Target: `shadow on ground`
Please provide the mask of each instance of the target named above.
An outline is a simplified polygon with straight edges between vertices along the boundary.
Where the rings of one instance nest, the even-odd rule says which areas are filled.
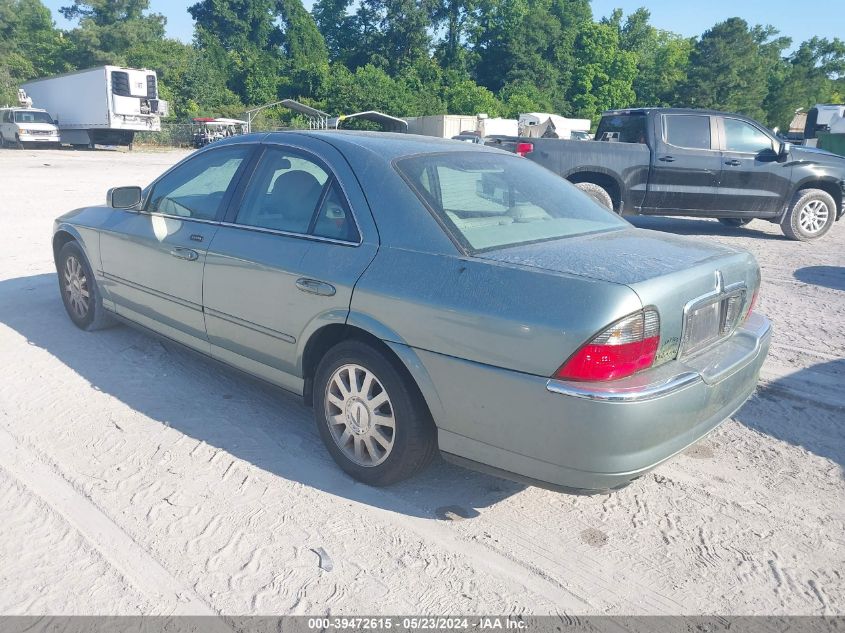
[[[278,476],[342,497],[404,514],[453,520],[478,516],[477,508],[485,508],[524,489],[522,485],[458,468],[437,458],[430,468],[412,480],[383,489],[369,487],[352,480],[333,463],[316,432],[311,409],[302,404],[302,399],[171,344],[125,326],[91,333],[78,330],[66,316],[58,291],[55,273],[0,281],[0,321],[25,337],[30,344],[46,350],[100,391],[112,396],[150,418],[240,458]],[[46,382],[37,388],[50,388]],[[103,419],[104,428],[112,422]]]
[[[836,290],[845,291],[845,267],[829,266],[809,266],[796,270],[793,274],[796,280],[809,284],[820,286]]]
[[[845,358],[817,364],[776,380],[765,382],[759,387],[756,398],[750,401],[733,417],[747,426],[777,439],[803,448],[816,455],[829,459],[845,469],[845,396],[841,387],[845,382]]]
[[[748,237],[757,239],[782,241],[787,239],[784,235],[768,233],[760,229],[768,224],[766,220],[755,220],[743,227],[731,227],[721,224],[718,220],[707,218],[702,219],[683,217],[684,218],[657,216],[632,216],[624,218],[639,228],[662,231],[679,235],[696,236],[701,235],[735,237]]]

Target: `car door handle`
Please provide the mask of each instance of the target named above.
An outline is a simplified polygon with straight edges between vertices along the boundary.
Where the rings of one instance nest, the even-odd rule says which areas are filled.
[[[323,296],[334,296],[336,293],[336,288],[332,285],[328,283],[313,279],[305,278],[300,278],[296,280],[296,287],[300,290],[307,293]]]
[[[658,159],[659,160],[665,162],[674,162],[675,158],[672,156],[663,156]]]
[[[730,160],[725,161],[725,164],[729,166],[740,166],[741,162],[736,159],[732,159]]]
[[[170,250],[170,255],[177,258],[186,260],[190,261],[194,261],[198,259],[199,253],[191,249],[178,247]]]

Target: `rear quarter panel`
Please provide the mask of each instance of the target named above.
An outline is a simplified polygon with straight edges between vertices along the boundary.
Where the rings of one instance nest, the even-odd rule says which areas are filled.
[[[614,321],[643,307],[635,292],[623,285],[464,257],[424,253],[383,246],[356,286],[351,305],[352,312],[382,324],[383,328],[400,339],[391,341],[436,353],[535,375],[548,377],[589,338]]]

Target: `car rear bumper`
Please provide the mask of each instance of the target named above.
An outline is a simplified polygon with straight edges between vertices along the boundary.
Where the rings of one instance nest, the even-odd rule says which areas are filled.
[[[768,352],[771,333],[769,320],[754,314],[732,337],[717,347],[688,360],[672,362],[629,379],[602,384],[575,383],[545,379],[428,353],[420,354],[443,405],[443,419],[437,419],[440,447],[445,456],[466,465],[537,485],[583,492],[604,491],[622,487],[702,438],[743,405],[756,389],[760,368]]]

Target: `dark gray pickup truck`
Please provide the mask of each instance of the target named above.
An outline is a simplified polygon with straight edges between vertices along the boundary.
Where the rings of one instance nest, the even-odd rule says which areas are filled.
[[[661,108],[609,111],[602,116],[594,141],[575,141],[543,138],[493,137],[486,144],[519,153],[570,180],[609,208],[625,215],[639,214],[713,217],[730,226],[741,226],[758,217],[780,224],[787,238],[806,241],[822,237],[843,214],[845,191],[845,158],[811,148],[797,147],[780,141],[769,129],[744,116],[713,111]]]

